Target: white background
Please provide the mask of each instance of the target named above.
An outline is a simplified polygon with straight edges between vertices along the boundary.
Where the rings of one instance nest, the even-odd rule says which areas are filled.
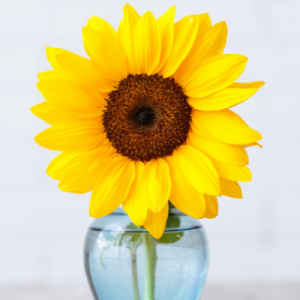
[[[157,17],[173,4],[177,5],[177,19],[189,14],[209,12],[214,23],[225,20],[229,28],[228,42],[225,52],[243,54],[250,58],[246,69],[239,82],[262,80],[267,84],[252,98],[235,109],[249,124],[263,135],[263,151],[256,147],[249,149],[250,167],[253,172],[253,181],[243,185],[244,199],[240,200],[221,197],[219,216],[213,220],[203,220],[210,243],[210,261],[209,282],[300,282],[300,223],[299,218],[300,202],[298,189],[300,185],[300,121],[299,77],[300,63],[300,2],[295,0],[230,0],[183,1],[155,0],[150,1],[132,0],[131,3],[141,14],[150,9]],[[43,100],[36,88],[37,73],[50,69],[45,54],[45,46],[64,48],[85,56],[82,44],[81,30],[90,16],[97,15],[109,21],[116,28],[122,16],[123,1],[83,0],[0,0],[0,7],[0,285],[11,284],[58,284],[85,283],[82,256],[82,249],[85,232],[92,220],[88,215],[89,194],[81,195],[63,193],[56,187],[57,183],[45,174],[47,166],[56,153],[42,148],[33,141],[34,136],[48,126],[30,113],[29,108]]]

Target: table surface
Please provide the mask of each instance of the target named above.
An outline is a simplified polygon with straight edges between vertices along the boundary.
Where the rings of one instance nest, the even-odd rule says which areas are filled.
[[[273,284],[208,284],[206,287],[201,300],[284,300],[282,299],[291,300],[300,300],[300,283],[288,284],[279,283],[277,284]],[[11,300],[67,300],[93,300],[90,291],[86,285],[69,285],[67,286],[4,286],[0,287],[0,299]]]

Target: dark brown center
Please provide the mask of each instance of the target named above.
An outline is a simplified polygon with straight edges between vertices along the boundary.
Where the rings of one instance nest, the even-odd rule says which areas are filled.
[[[192,109],[187,101],[187,97],[183,92],[181,86],[177,84],[173,78],[164,78],[158,75],[144,75],[130,75],[119,82],[117,89],[108,94],[107,105],[103,117],[103,123],[107,137],[119,154],[129,157],[132,161],[141,161],[145,162],[155,158],[167,156],[172,154],[174,150],[185,142],[190,128],[191,115]]]

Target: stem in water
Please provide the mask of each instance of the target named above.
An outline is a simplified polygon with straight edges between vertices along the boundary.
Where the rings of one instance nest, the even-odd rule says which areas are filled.
[[[131,253],[132,271],[133,284],[134,292],[134,298],[135,300],[139,300],[138,282],[137,269],[136,252],[136,248],[134,245],[131,249]]]
[[[146,233],[142,235],[142,240],[144,245],[145,259],[145,272],[144,293],[144,300],[155,300],[154,297],[154,288],[155,272],[157,256],[156,255],[156,241],[150,234]]]

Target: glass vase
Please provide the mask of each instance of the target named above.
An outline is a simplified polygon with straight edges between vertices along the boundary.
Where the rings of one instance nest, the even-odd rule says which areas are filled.
[[[84,247],[84,259],[86,274],[95,300],[199,300],[205,283],[208,267],[208,245],[204,229],[199,221],[183,214],[174,208],[170,209],[169,216],[164,234],[159,240],[155,239],[142,227],[135,226],[125,212],[120,208],[108,216],[94,220],[87,232]]]

